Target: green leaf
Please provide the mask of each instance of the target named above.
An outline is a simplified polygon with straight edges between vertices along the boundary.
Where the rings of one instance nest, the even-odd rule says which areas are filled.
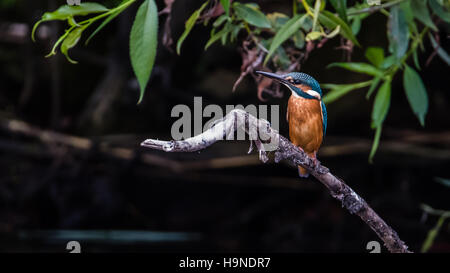
[[[417,50],[414,50],[413,53],[413,60],[415,65],[418,70],[420,70],[420,66],[418,57]]]
[[[306,41],[311,41],[319,39],[322,35],[322,33],[317,31],[313,31],[309,33],[308,33],[306,37]]]
[[[264,61],[264,65],[267,65],[266,64],[270,58],[279,46],[297,32],[303,23],[306,17],[307,19],[307,14],[301,15],[300,14],[295,16],[285,23],[281,29],[277,32],[270,46],[269,51]]]
[[[344,22],[348,22],[347,15],[347,0],[330,0],[331,3],[334,8],[337,12],[339,16]]]
[[[303,21],[302,26],[301,24],[301,29],[302,29],[307,33],[311,31],[312,31],[313,21],[311,17],[307,16],[306,16]]]
[[[447,63],[447,65],[450,65],[450,57],[448,53],[439,45],[431,34],[429,34],[429,37],[431,42],[434,49],[437,50],[437,54],[441,57],[441,59]]]
[[[54,20],[67,20],[72,18],[75,16],[83,16],[94,13],[100,13],[105,12],[109,10],[101,4],[88,2],[83,2],[78,6],[74,6],[64,5],[58,8],[56,11],[44,13],[40,20],[33,26],[32,32],[31,36],[33,41],[35,41],[35,32],[38,27],[42,22]]]
[[[391,84],[390,80],[386,80],[383,84],[378,91],[374,102],[372,114],[372,122],[371,127],[373,128],[377,128],[381,126],[384,121],[387,114],[390,106],[391,88]]]
[[[226,16],[226,15],[222,15],[220,16],[214,21],[213,26],[215,28],[216,28],[223,24],[229,17]]]
[[[224,10],[227,17],[229,17],[230,4],[230,0],[220,0],[220,2]]]
[[[386,57],[382,63],[381,65],[381,69],[386,69],[393,65],[396,61],[396,57],[392,55],[387,57]]]
[[[75,26],[78,27],[80,26],[75,20],[73,17],[70,17],[66,20],[68,20],[68,24],[71,26]]]
[[[100,4],[96,3],[88,2],[82,2],[79,6],[75,6],[64,5],[59,8],[55,11],[51,12],[46,12],[42,17],[43,20],[64,20],[70,17],[79,16],[83,16],[94,13],[99,13],[108,11],[109,9]]]
[[[366,58],[372,63],[375,67],[380,68],[384,60],[384,51],[382,48],[378,47],[368,47],[365,53]]]
[[[391,90],[391,79],[387,79],[379,89],[375,98],[372,113],[372,120],[371,127],[376,130],[374,141],[371,150],[369,157],[369,162],[372,163],[375,153],[378,148],[382,129],[382,125],[385,119],[388,112],[390,106]]]
[[[378,148],[380,140],[382,130],[382,126],[381,125],[376,128],[376,130],[375,135],[371,150],[369,156],[369,163],[373,164],[373,158]]]
[[[248,5],[245,5],[238,2],[234,2],[233,5],[234,10],[236,14],[239,18],[252,25],[257,27],[266,28],[270,28],[271,26],[270,22],[262,12]]]
[[[130,38],[130,56],[133,69],[140,86],[140,97],[138,103],[142,101],[145,91],[154,63],[156,54],[157,44],[158,18],[158,14],[157,7],[154,0],[145,0],[138,9],[131,31]]]
[[[406,21],[410,24],[414,21],[414,13],[412,8],[411,1],[404,1],[399,4],[399,8],[403,11]]]
[[[319,12],[320,12],[321,0],[316,0],[314,8],[313,19],[313,24],[312,28],[313,32],[317,29],[316,28]]]
[[[379,83],[382,77],[381,76],[377,76],[375,77],[374,77],[368,91],[366,95],[366,99],[369,99],[372,94],[375,90]]]
[[[404,11],[397,6],[392,6],[388,21],[388,31],[389,47],[389,51],[395,56],[396,60],[401,59],[405,54],[408,48],[409,40],[409,30],[406,18]]]
[[[405,18],[406,21],[409,27],[410,35],[413,36],[412,34],[414,34],[419,35],[418,30],[416,23],[413,11],[411,6],[411,2],[409,1],[404,1],[399,4],[399,8],[403,11]]]
[[[349,92],[353,90],[359,89],[370,85],[371,81],[365,81],[367,82],[362,82],[350,84],[321,84],[322,88],[328,89],[332,89],[323,97],[323,102],[327,104],[335,101]]]
[[[420,21],[425,25],[431,28],[432,30],[437,31],[436,27],[431,19],[427,5],[427,1],[425,0],[411,0],[411,7],[415,18],[416,18]]]
[[[192,14],[186,22],[185,25],[185,30],[181,36],[180,37],[177,43],[177,48],[176,50],[178,55],[180,54],[181,46],[183,42],[190,32],[194,26],[197,20],[201,13],[205,8],[209,2],[210,1],[206,1],[201,7]]]
[[[358,16],[354,18],[351,24],[351,29],[353,34],[356,35],[359,33],[361,26],[361,18]]]
[[[45,56],[47,58],[51,56],[56,55],[56,50],[59,45],[66,39],[72,29],[72,28],[70,29],[65,31],[65,34],[64,34],[58,38],[58,39],[55,43],[50,53]]]
[[[71,31],[67,36],[62,43],[60,48],[61,52],[65,55],[68,61],[74,64],[78,63],[77,62],[71,59],[68,54],[68,50],[76,46],[76,45],[81,37],[82,32],[84,31],[86,27],[78,27]]]
[[[296,47],[299,49],[303,49],[305,45],[305,36],[303,32],[301,31],[299,31],[295,33],[292,38]]]
[[[356,38],[353,34],[352,30],[346,22],[345,22],[340,18],[336,16],[332,13],[328,11],[324,10],[319,14],[319,21],[325,26],[329,29],[335,29],[339,24],[341,27],[341,35],[345,38],[353,42],[354,45],[360,46],[360,45]]]
[[[444,7],[439,4],[437,0],[430,0],[429,2],[430,6],[434,13],[438,16],[443,20],[448,23],[450,23],[450,12],[445,10]]]
[[[333,63],[329,65],[328,64],[327,68],[336,67],[340,67],[346,69],[350,71],[361,73],[374,76],[379,76],[383,74],[383,72],[375,67],[369,64],[365,63]]]
[[[442,215],[439,219],[437,223],[434,228],[429,231],[426,239],[422,246],[421,251],[422,253],[426,253],[430,249],[433,244],[435,239],[439,233],[440,229],[441,229],[444,222],[447,218],[447,216],[446,215]]]
[[[283,47],[279,47],[276,51],[274,55],[274,61],[277,66],[283,69],[287,69],[291,63],[291,61],[286,53],[285,49]]]
[[[231,23],[227,23],[223,28],[223,29],[216,33],[212,35],[205,46],[204,50],[206,50],[215,42],[220,39],[224,39],[229,32],[233,30]]]
[[[267,14],[267,19],[271,22],[272,28],[279,29],[290,19],[288,16],[282,13],[276,12],[272,13]]]
[[[423,83],[419,75],[416,71],[405,64],[405,69],[403,75],[403,83],[407,98],[412,109],[414,113],[418,118],[423,127],[425,122],[425,117],[427,113],[428,109],[428,99],[427,92]]]
[[[230,34],[230,41],[233,42],[236,40],[239,33],[242,28],[243,30],[244,26],[242,22],[237,25],[232,25],[232,28]]]

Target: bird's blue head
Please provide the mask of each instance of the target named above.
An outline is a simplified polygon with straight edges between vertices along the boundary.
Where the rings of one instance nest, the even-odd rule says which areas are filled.
[[[284,75],[280,75],[272,73],[261,71],[256,71],[256,73],[273,79],[283,84],[296,94],[302,97],[309,99],[316,99],[321,100],[322,96],[322,91],[318,82],[311,76],[307,74],[298,72],[292,72]]]

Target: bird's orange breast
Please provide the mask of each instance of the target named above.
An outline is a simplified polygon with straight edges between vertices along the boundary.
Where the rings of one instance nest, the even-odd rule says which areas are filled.
[[[308,155],[315,157],[315,154],[318,150],[322,142],[323,136],[323,130],[322,111],[320,101],[313,99],[306,99],[299,96],[291,95],[288,102],[288,111],[289,133],[290,139],[294,145],[301,147]]]

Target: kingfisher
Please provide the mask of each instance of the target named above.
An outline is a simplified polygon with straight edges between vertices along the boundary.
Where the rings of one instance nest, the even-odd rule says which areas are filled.
[[[291,91],[291,95],[289,99],[286,116],[289,126],[289,137],[292,143],[302,150],[317,163],[317,153],[321,145],[327,129],[327,113],[325,105],[322,99],[322,91],[318,82],[311,76],[307,74],[298,72],[293,72],[282,75],[261,71],[256,71],[256,73],[272,79],[286,86]],[[299,176],[305,178],[310,175],[306,169],[299,165],[298,170]]]

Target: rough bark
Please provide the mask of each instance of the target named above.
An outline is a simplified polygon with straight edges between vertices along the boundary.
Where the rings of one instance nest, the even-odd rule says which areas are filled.
[[[327,187],[333,197],[341,202],[343,206],[352,214],[358,215],[379,237],[390,252],[401,253],[406,253],[410,252],[406,244],[400,239],[398,235],[355,191],[334,175],[318,161],[314,160],[288,140],[272,129],[267,121],[259,119],[242,110],[233,110],[224,118],[214,123],[212,127],[201,134],[184,140],[176,141],[165,141],[150,139],[145,140],[141,145],[149,148],[161,150],[168,152],[192,152],[204,149],[218,141],[226,139],[234,139],[234,133],[238,130],[243,130],[249,135],[251,142],[249,153],[253,150],[252,142],[254,142],[259,152],[260,160],[265,163],[269,160],[266,153],[267,147],[272,148],[275,152],[275,162],[286,160],[295,165],[301,165],[307,169],[311,174]],[[269,141],[272,145],[266,146]]]

